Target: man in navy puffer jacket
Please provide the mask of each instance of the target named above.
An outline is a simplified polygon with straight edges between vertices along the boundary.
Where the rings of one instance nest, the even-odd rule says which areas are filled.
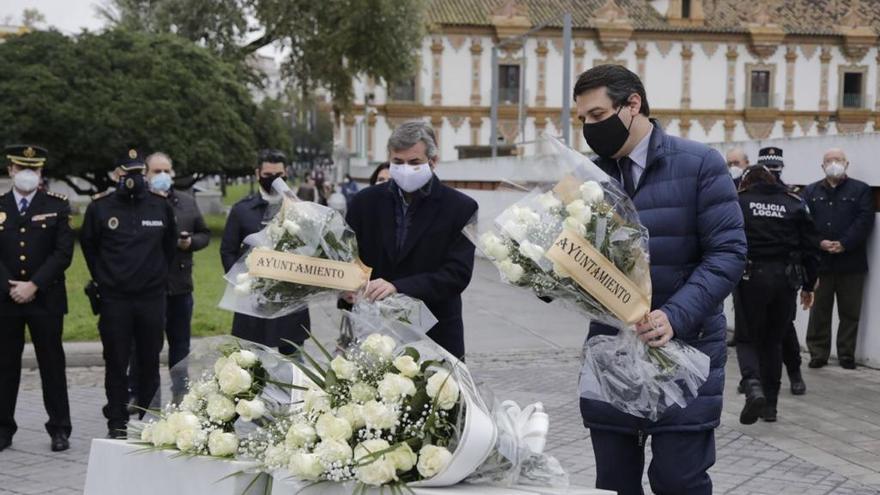
[[[598,166],[618,180],[633,199],[642,224],[649,230],[652,286],[652,313],[635,328],[641,339],[653,346],[662,346],[673,338],[697,348],[711,358],[710,376],[693,401],[684,409],[674,406],[654,422],[623,413],[604,402],[581,399],[581,410],[585,426],[590,429],[597,467],[597,488],[614,490],[623,495],[642,493],[645,436],[651,435],[653,459],[647,473],[653,491],[658,494],[712,494],[712,485],[707,471],[715,462],[714,430],[720,421],[726,352],[725,340],[726,324],[721,304],[742,276],[747,250],[742,217],[733,183],[721,154],[702,144],[668,135],[651,119],[644,87],[637,75],[618,65],[599,65],[581,74],[573,91],[586,142],[599,155]],[[616,329],[592,323],[589,336],[616,333]]]

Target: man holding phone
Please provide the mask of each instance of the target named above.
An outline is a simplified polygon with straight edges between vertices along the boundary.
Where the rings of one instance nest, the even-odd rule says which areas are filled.
[[[191,323],[194,304],[192,293],[194,289],[192,273],[193,265],[193,253],[206,247],[210,241],[210,233],[193,195],[173,190],[172,186],[174,174],[172,160],[166,153],[156,152],[146,157],[146,178],[152,191],[165,195],[176,216],[178,233],[177,250],[169,271],[167,285],[167,306],[165,332],[169,347],[169,355],[168,364],[171,371],[173,401],[178,404],[186,392],[187,370],[172,368],[190,353]],[[129,380],[132,397],[136,397],[137,360],[132,359],[129,375]]]

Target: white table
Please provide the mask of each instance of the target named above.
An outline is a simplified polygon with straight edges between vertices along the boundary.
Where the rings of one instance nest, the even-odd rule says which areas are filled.
[[[255,475],[242,472],[253,467],[253,463],[220,460],[206,457],[183,457],[179,452],[170,450],[144,451],[144,447],[121,440],[96,439],[92,441],[84,494],[89,495],[180,495],[245,495],[245,490],[249,487],[248,494],[264,494],[270,477],[263,475],[252,485]]]

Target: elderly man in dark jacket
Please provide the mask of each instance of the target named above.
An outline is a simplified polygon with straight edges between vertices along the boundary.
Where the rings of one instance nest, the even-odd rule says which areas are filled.
[[[353,196],[346,221],[356,233],[361,260],[373,269],[371,282],[364,296],[375,301],[398,292],[424,301],[439,322],[427,334],[457,358],[465,355],[463,331],[461,294],[469,283],[472,275],[475,247],[461,231],[477,212],[477,204],[473,199],[441,183],[433,172],[437,156],[433,130],[422,121],[411,121],[397,127],[387,143],[392,180],[366,189]]]
[[[685,409],[673,405],[655,422],[623,413],[604,402],[581,399],[581,410],[585,425],[590,429],[597,465],[597,488],[615,490],[624,495],[642,493],[645,435],[652,435],[653,459],[647,473],[654,493],[699,495],[712,493],[712,484],[707,471],[715,462],[714,430],[720,421],[726,354],[725,338],[726,324],[722,309],[723,301],[743,274],[747,247],[737,196],[723,157],[705,145],[667,135],[650,116],[645,90],[637,75],[618,65],[600,65],[581,74],[573,90],[579,119],[584,123],[583,130],[587,143],[600,157],[598,165],[612,177],[617,178],[633,200],[643,224],[649,229],[652,285],[652,311],[635,329],[646,345],[661,346],[673,338],[697,348],[710,357],[710,375],[697,396]],[[589,336],[616,333],[616,329],[592,323]]]
[[[849,163],[844,152],[839,149],[830,149],[824,154],[822,168],[827,178],[807,186],[803,194],[821,236],[822,257],[819,273],[819,282],[809,320],[807,335],[807,344],[811,355],[810,368],[820,368],[826,364],[830,353],[832,312],[836,295],[840,322],[837,337],[838,360],[842,368],[855,369],[855,352],[865,277],[868,270],[866,243],[874,225],[875,214],[871,188],[865,183],[849,177],[847,173]]]
[[[169,345],[168,356],[168,365],[171,372],[173,400],[177,403],[186,392],[187,371],[185,367],[173,367],[189,354],[191,338],[191,323],[194,305],[192,293],[194,289],[192,272],[193,268],[193,253],[205,248],[209,243],[211,234],[202,216],[194,197],[190,194],[177,192],[172,188],[173,167],[171,158],[166,153],[156,152],[146,157],[146,176],[151,190],[165,195],[174,212],[177,223],[178,237],[176,254],[169,269],[167,285],[167,303],[165,333]],[[133,357],[129,373],[132,398],[137,396],[136,381],[132,378],[137,375],[137,362]]]

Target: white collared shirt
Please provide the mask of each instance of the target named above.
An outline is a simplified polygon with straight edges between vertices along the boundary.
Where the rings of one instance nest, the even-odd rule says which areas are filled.
[[[653,124],[651,124],[651,129],[635,147],[628,156],[633,163],[632,172],[634,187],[637,187],[647,164],[649,146],[651,136],[653,132]]]
[[[22,196],[14,187],[13,189],[13,193],[15,201],[16,208],[20,208],[22,198],[26,199],[28,207],[30,207],[37,191],[36,189],[26,196]]]

